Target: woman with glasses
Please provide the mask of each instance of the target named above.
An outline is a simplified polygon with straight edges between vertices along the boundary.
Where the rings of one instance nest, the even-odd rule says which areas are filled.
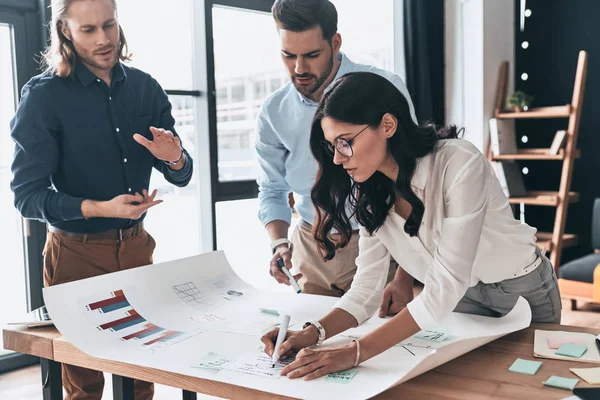
[[[468,141],[460,140],[455,125],[439,131],[432,125],[416,125],[410,117],[407,100],[392,84],[375,74],[361,72],[344,75],[323,97],[313,120],[310,145],[320,167],[311,195],[317,211],[317,220],[313,232],[324,258],[331,259],[339,248],[343,248],[351,235],[351,218],[356,218],[360,226],[360,253],[356,261],[358,269],[350,290],[341,298],[332,311],[318,321],[313,321],[300,331],[290,331],[279,349],[280,355],[301,348],[295,360],[281,372],[289,377],[311,379],[350,368],[373,357],[418,332],[443,322],[444,317],[453,311],[489,316],[503,316],[511,310],[521,295],[530,303],[533,322],[560,323],[561,302],[553,266],[535,244],[535,229],[514,219],[511,208],[486,157]],[[336,348],[304,349],[362,323],[376,312],[386,280],[390,255],[409,273],[424,284],[424,290],[408,306],[382,326],[349,345]],[[262,336],[266,352],[271,355],[277,329]],[[334,242],[327,236],[334,229],[341,233],[341,240]]]

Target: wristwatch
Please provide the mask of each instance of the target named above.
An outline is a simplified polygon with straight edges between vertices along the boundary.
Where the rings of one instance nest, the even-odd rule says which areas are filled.
[[[280,238],[282,239],[278,239],[271,242],[270,245],[272,252],[272,254],[274,254],[277,247],[282,244],[287,244],[290,250],[292,250],[293,246],[292,242],[289,239],[285,238]]]
[[[311,325],[314,325],[317,329],[319,333],[318,340],[316,344],[316,345],[320,346],[325,340],[326,338],[326,333],[324,328],[319,322],[315,320],[312,320],[307,322],[303,325],[303,329],[305,329]]]

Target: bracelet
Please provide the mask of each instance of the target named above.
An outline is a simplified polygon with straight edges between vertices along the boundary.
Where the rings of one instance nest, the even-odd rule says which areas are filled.
[[[356,343],[356,348],[357,348],[355,361],[353,367],[355,367],[359,364],[360,354],[360,344],[358,340],[357,339],[353,339],[352,342]]]
[[[326,337],[326,333],[324,328],[318,321],[314,320],[307,322],[303,325],[303,329],[305,329],[311,325],[314,325],[317,329],[319,334],[318,339],[316,345],[319,346],[325,341]]]
[[[180,148],[181,153],[180,154],[179,158],[175,161],[173,162],[164,160],[160,160],[163,161],[165,164],[170,165],[174,165],[176,164],[183,158],[184,154],[183,148]]]

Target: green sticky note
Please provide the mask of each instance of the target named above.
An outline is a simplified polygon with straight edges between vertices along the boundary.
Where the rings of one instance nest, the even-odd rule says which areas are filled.
[[[535,375],[541,366],[542,362],[526,360],[518,358],[509,368],[509,372],[519,373],[529,375]]]
[[[349,381],[353,379],[357,372],[356,370],[345,370],[347,371],[343,371],[334,373],[328,375],[325,380],[327,381],[346,384],[350,382]]]
[[[278,311],[276,310],[261,308],[260,307],[260,311],[263,313],[275,316],[279,316],[280,315]]]
[[[560,346],[560,348],[554,353],[557,355],[566,356],[568,357],[579,358],[587,351],[587,346],[580,345],[576,344],[567,343]]]
[[[578,379],[565,378],[556,376],[552,376],[542,383],[546,386],[554,387],[567,390],[571,390],[575,387],[578,382]]]

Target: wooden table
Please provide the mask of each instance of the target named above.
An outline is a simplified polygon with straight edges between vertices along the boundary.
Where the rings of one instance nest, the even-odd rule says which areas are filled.
[[[532,359],[534,329],[573,331],[599,334],[600,330],[568,326],[543,324],[533,324],[530,328],[508,335],[438,367],[405,383],[390,389],[379,395],[376,399],[395,399],[399,398],[422,399],[481,399],[500,398],[523,399],[562,399],[571,395],[568,391],[543,386],[542,382],[552,375],[576,378],[568,369],[574,367],[581,368],[599,366],[594,364],[544,359],[538,359],[544,363],[535,377],[508,372],[508,368],[516,358]],[[60,399],[62,395],[60,385],[60,363],[75,365],[112,373],[116,381],[115,399],[132,399],[133,384],[131,378],[149,381],[182,389],[184,399],[194,399],[196,392],[229,399],[288,399],[273,394],[229,384],[128,364],[94,358],[78,350],[53,328],[21,329],[4,329],[4,348],[40,357],[42,361],[42,378],[44,382],[44,399]],[[576,387],[591,387],[581,379]]]

